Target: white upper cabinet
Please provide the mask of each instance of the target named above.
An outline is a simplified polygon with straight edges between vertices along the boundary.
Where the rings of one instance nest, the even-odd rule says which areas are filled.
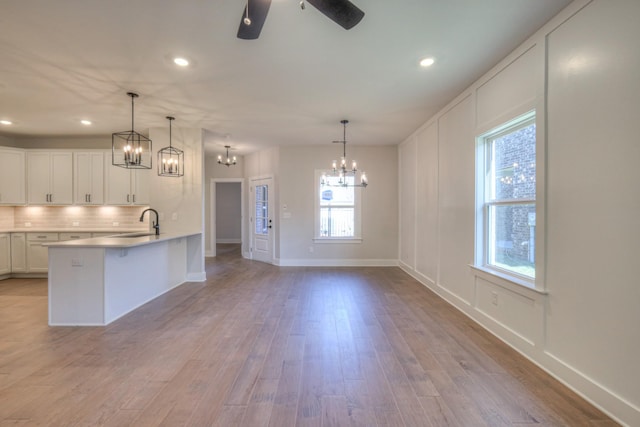
[[[62,151],[28,151],[27,155],[28,204],[45,205],[67,205],[73,203],[73,159],[72,152]]]
[[[149,202],[149,177],[152,170],[140,169],[141,170],[123,168],[111,165],[111,156],[105,156],[106,205],[147,205]]]
[[[91,152],[74,152],[74,203],[78,205],[100,205],[104,203],[104,173],[105,163],[104,159],[105,155],[102,151],[93,151]]]
[[[7,205],[21,205],[26,203],[25,180],[25,154],[24,150],[5,148],[0,148],[0,204]]]

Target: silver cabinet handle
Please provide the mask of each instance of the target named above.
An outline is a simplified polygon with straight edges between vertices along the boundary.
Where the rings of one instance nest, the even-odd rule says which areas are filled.
[[[127,194],[127,203],[131,202],[130,201],[130,196],[131,195]]]
[[[133,203],[137,202],[136,201],[136,197],[134,193],[133,198]]]

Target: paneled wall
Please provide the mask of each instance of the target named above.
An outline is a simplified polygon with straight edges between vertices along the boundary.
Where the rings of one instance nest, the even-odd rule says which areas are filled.
[[[639,353],[640,293],[635,265],[640,249],[640,229],[637,218],[640,207],[640,147],[635,126],[640,115],[640,81],[636,72],[640,67],[640,2],[632,0],[577,0],[408,138],[400,147],[400,266],[472,318],[624,424],[640,426],[640,373],[636,360]],[[535,108],[537,113],[537,256],[536,291],[473,268],[475,239],[475,167],[476,137],[502,123]]]

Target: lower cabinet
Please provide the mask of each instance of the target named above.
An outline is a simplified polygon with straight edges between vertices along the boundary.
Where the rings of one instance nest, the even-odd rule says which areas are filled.
[[[116,232],[97,232],[93,233],[89,232],[43,232],[39,233],[33,232],[20,232],[0,233],[0,276],[6,276],[13,273],[22,274],[39,274],[34,277],[42,277],[39,275],[48,273],[48,247],[42,245],[45,243],[81,239],[87,239],[93,237],[113,235],[121,233],[121,230]]]
[[[27,243],[27,273],[48,273],[48,249],[46,246],[42,246],[42,243],[53,242],[58,241],[59,239],[58,233],[26,233]]]
[[[26,250],[26,237],[25,233],[11,233],[11,273],[27,273]]]
[[[0,275],[10,274],[11,270],[11,242],[9,233],[2,233],[0,236]]]

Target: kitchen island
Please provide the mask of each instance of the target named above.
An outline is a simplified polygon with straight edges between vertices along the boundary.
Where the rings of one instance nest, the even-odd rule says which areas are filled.
[[[49,326],[91,326],[106,325],[168,291],[188,281],[204,281],[205,277],[196,256],[202,244],[202,232],[182,233],[134,233],[45,244],[49,252],[48,296],[49,300]]]

